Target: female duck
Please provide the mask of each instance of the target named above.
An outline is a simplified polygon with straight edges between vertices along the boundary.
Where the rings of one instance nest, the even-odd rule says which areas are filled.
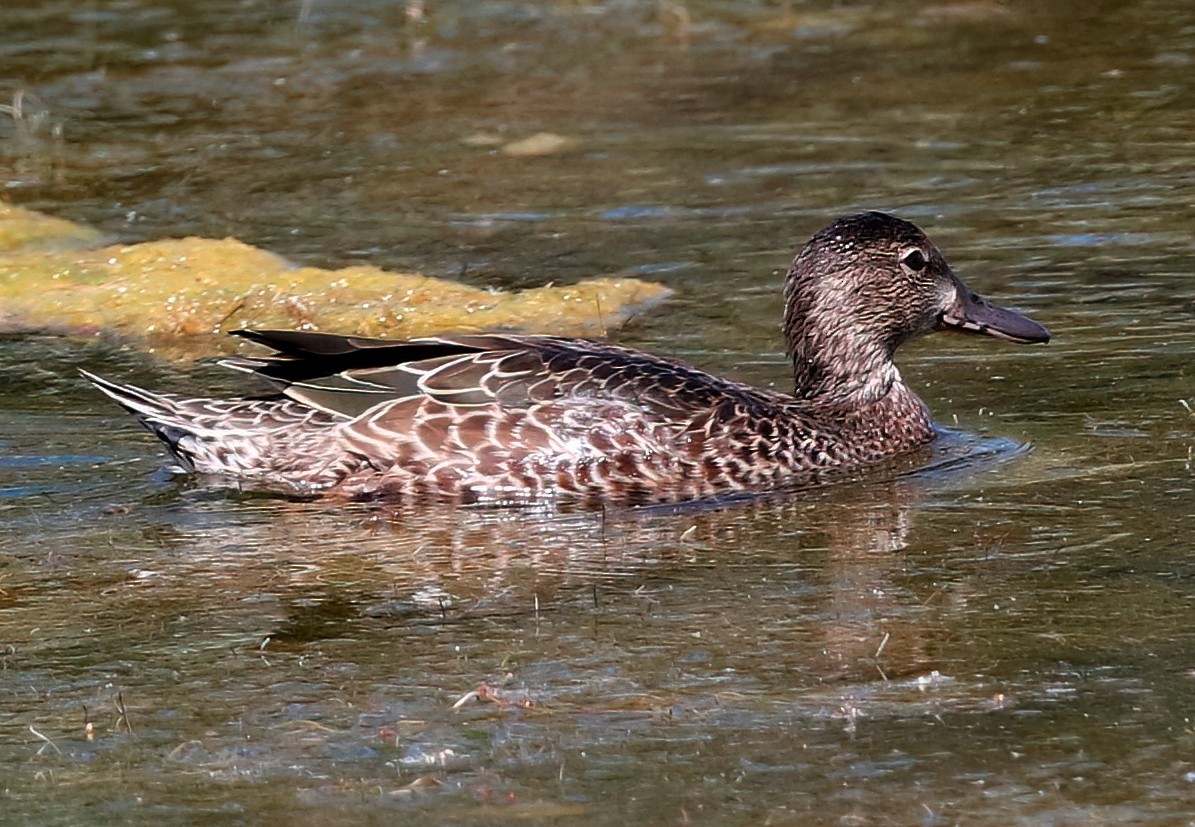
[[[754,388],[708,374],[687,365],[603,342],[545,336],[464,335],[397,341],[318,333],[241,330],[237,334],[274,349],[271,356],[226,358],[222,364],[256,374],[277,389],[272,398],[248,400],[185,399],[85,375],[158,437],[185,468],[296,493],[354,497],[429,496],[468,502],[505,502],[557,496],[629,502],[674,502],[813,479],[823,471],[863,466],[923,445],[936,436],[928,408],[902,380],[892,357],[913,336],[943,329],[975,332],[1023,343],[1048,342],[1048,330],[1019,313],[993,305],[960,282],[931,241],[912,224],[875,211],[842,218],[815,235],[796,256],[786,276],[784,330],[796,382],[792,395]]]

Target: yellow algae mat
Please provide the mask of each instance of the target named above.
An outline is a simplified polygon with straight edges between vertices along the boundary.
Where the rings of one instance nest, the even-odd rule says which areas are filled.
[[[233,239],[186,238],[97,247],[99,234],[83,226],[0,203],[0,330],[86,334],[108,332],[156,347],[210,353],[233,345],[214,335],[243,327],[305,329],[399,338],[450,332],[514,329],[562,335],[595,335],[624,321],[632,311],[659,301],[670,292],[663,285],[627,278],[595,278],[564,286],[548,286],[512,292],[486,290],[416,274],[388,272],[368,265],[335,270],[291,266],[281,257]]]

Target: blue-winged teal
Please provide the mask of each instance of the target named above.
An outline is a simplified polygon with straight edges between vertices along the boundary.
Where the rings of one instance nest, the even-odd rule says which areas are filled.
[[[236,331],[275,352],[259,358],[229,357],[222,364],[255,374],[274,386],[276,394],[266,399],[222,400],[160,395],[90,375],[86,376],[163,441],[184,468],[295,493],[364,497],[435,497],[467,502],[510,502],[556,497],[629,502],[673,502],[815,479],[825,470],[857,468],[928,443],[936,434],[928,408],[902,380],[892,355],[910,337],[943,329],[982,333],[1021,343],[1047,342],[1049,331],[1023,315],[990,303],[961,282],[926,235],[911,223],[875,211],[842,218],[815,235],[796,256],[786,276],[783,329],[796,380],[792,395],[749,387],[671,360],[599,341],[527,335],[459,335],[400,341],[308,332]]]

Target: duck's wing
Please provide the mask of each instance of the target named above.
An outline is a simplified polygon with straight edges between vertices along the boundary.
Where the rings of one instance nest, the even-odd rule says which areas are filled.
[[[402,341],[306,332],[242,330],[236,334],[272,348],[276,354],[264,357],[228,357],[221,364],[261,376],[288,398],[350,420],[382,406],[405,400],[425,399],[458,408],[528,409],[567,398],[628,403],[659,419],[683,423],[745,388],[678,362],[593,340],[495,334],[429,337]]]

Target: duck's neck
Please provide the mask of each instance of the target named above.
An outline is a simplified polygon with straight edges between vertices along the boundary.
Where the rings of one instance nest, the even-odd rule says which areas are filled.
[[[935,433],[932,415],[923,400],[905,384],[889,353],[882,350],[868,350],[862,347],[827,348],[822,341],[796,338],[790,354],[793,358],[796,402],[803,416],[823,425],[835,438],[846,456],[865,461],[900,453],[929,442]]]
[[[876,403],[902,382],[901,376],[893,360],[893,348],[846,326],[819,326],[811,320],[833,317],[790,306],[786,314],[785,333],[789,356],[793,363],[794,377],[794,396],[815,405],[861,407]]]
[[[882,399],[902,381],[892,357],[900,342],[894,333],[892,324],[878,304],[861,289],[848,290],[814,267],[802,266],[800,255],[787,274],[784,286],[785,309],[783,330],[794,369],[794,396],[814,406],[864,408]]]
[[[902,383],[901,375],[889,355],[849,348],[831,352],[823,348],[808,348],[794,347],[788,352],[794,367],[794,396],[811,403],[838,406],[844,405],[860,407],[874,403],[886,396],[894,387]]]

